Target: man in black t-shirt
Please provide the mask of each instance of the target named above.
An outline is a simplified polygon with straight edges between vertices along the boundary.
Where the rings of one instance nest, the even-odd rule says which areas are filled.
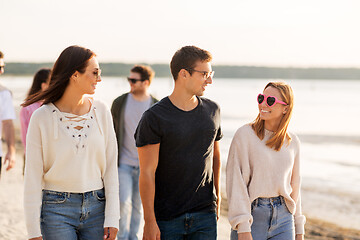
[[[208,99],[201,97],[204,93],[206,86],[212,83],[213,72],[211,66],[212,57],[209,52],[194,46],[186,46],[177,51],[173,56],[170,66],[175,82],[175,86],[171,95],[164,98],[145,112],[140,121],[135,133],[136,145],[138,149],[140,165],[140,193],[144,210],[145,225],[144,230],[144,239],[177,239],[217,239],[217,219],[219,215],[220,201],[220,153],[219,141],[222,136],[220,124],[220,110],[217,104]]]

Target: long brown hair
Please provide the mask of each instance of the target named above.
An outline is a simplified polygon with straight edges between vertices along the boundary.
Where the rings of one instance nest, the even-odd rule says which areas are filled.
[[[42,68],[35,74],[33,79],[32,86],[31,86],[27,95],[27,98],[32,95],[41,91],[42,89],[42,83],[47,83],[49,80],[51,69],[49,68]]]
[[[60,99],[63,95],[69,83],[71,76],[77,71],[80,73],[84,73],[88,64],[89,59],[97,55],[89,49],[82,47],[73,45],[67,48],[62,52],[56,61],[53,67],[51,75],[50,80],[49,86],[47,90],[33,94],[26,98],[26,99],[22,106],[27,106],[31,104],[39,101],[43,101],[43,104],[53,103]]]
[[[283,145],[286,138],[288,143],[291,143],[291,138],[287,131],[288,126],[291,118],[293,107],[293,93],[292,89],[289,84],[282,82],[270,82],[265,86],[264,90],[269,87],[272,87],[278,89],[281,95],[283,101],[288,104],[288,109],[283,116],[277,129],[267,141],[266,144],[268,147],[276,149],[274,150],[279,151]],[[255,120],[251,124],[252,127],[256,134],[261,140],[264,138],[265,130],[265,121],[260,119],[260,113]]]

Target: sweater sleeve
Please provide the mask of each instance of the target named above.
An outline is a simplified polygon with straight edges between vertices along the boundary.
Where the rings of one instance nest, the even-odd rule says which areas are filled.
[[[251,225],[253,221],[251,213],[251,204],[248,192],[247,187],[250,177],[250,166],[249,161],[248,150],[246,145],[244,133],[241,128],[235,133],[235,134],[230,147],[226,170],[226,189],[228,200],[229,210],[228,215],[229,221],[233,229],[238,231],[238,233],[243,232],[251,232]]]
[[[302,216],[301,205],[301,195],[300,191],[301,187],[300,166],[300,143],[296,136],[295,138],[294,136],[294,141],[296,141],[298,146],[297,150],[298,150],[295,156],[294,164],[292,174],[291,181],[291,185],[292,189],[291,198],[295,201],[296,205],[295,214],[294,213],[295,229],[295,233],[298,234],[304,234],[305,232],[304,227],[306,220],[305,216],[303,214]]]
[[[25,220],[29,238],[32,238],[41,236],[40,225],[40,219],[42,199],[43,171],[43,161],[42,146],[40,125],[39,120],[36,116],[36,113],[35,115],[30,121],[27,136],[26,157],[26,161],[24,177],[24,202]]]
[[[106,107],[104,126],[104,133],[106,145],[106,169],[103,178],[104,185],[105,191],[106,202],[105,209],[105,216],[104,227],[114,227],[119,229],[120,210],[119,201],[119,191],[117,159],[118,152],[116,138],[114,130],[113,123],[110,111]]]

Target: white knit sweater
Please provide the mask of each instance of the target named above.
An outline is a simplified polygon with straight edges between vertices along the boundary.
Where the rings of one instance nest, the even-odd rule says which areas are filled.
[[[26,141],[26,162],[24,182],[24,201],[25,217],[29,238],[41,236],[40,225],[40,218],[42,199],[42,189],[64,192],[81,193],[104,188],[106,198],[104,227],[113,227],[118,228],[120,214],[119,205],[117,159],[117,144],[111,114],[106,105],[98,101],[94,101],[88,114],[81,116],[83,120],[78,123],[84,127],[80,131],[73,129],[72,124],[78,125],[73,121],[69,121],[65,114],[61,112],[51,103],[41,107],[33,113],[29,125]]]
[[[272,148],[266,146],[266,142],[272,134],[272,132],[265,130],[265,136],[263,140],[260,140],[250,125],[246,124],[237,130],[231,143],[226,170],[226,187],[229,207],[228,218],[233,229],[239,232],[251,232],[251,226],[253,219],[251,215],[251,203],[256,199],[260,197],[268,198],[272,197],[283,196],[287,207],[294,216],[296,234],[304,234],[304,230],[305,218],[301,212],[300,181],[300,160],[299,153],[300,143],[296,135],[290,134],[292,139],[289,145],[285,142],[280,151],[276,151]]]

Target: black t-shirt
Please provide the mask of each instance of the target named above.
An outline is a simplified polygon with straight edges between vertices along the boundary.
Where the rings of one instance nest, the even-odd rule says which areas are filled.
[[[220,140],[222,136],[220,124],[220,110],[217,104],[205,98],[198,97],[198,103],[197,107],[190,111],[184,111],[173,105],[169,98],[165,97],[161,101],[154,105],[144,113],[135,132],[136,146],[141,147],[150,144],[155,144],[160,143],[159,160],[155,175],[155,196],[154,209],[157,220],[170,220],[187,212],[214,211],[216,206],[216,198],[213,180],[213,155],[214,141]]]

